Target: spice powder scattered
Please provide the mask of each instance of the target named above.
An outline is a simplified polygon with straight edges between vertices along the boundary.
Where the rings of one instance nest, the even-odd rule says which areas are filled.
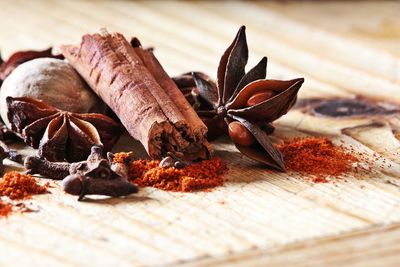
[[[37,183],[35,178],[30,175],[20,173],[15,171],[11,171],[6,173],[0,180],[0,196],[7,196],[11,199],[16,200],[22,199],[31,198],[31,195],[48,193],[47,189],[49,186],[49,182],[44,185],[40,185]]]
[[[219,157],[215,157],[209,160],[205,160],[180,169],[173,167],[164,168],[159,166],[160,161],[156,160],[136,160],[131,162],[128,168],[128,174],[132,182],[141,187],[150,186],[167,191],[184,192],[189,192],[205,190],[213,188],[222,185],[224,181],[223,176],[227,170],[226,164]],[[114,162],[117,163],[122,163],[123,161],[128,155],[127,153],[119,153],[115,155]]]
[[[312,182],[319,183],[325,183],[329,182],[329,178],[333,177],[337,178],[345,174],[353,171],[354,164],[357,164],[360,160],[359,155],[353,154],[342,145],[335,145],[328,138],[312,137],[310,138],[296,138],[292,140],[286,141],[282,144],[276,145],[282,154],[285,162],[286,168],[289,171],[299,172],[301,174],[306,175],[310,178]]]
[[[11,203],[7,203],[3,202],[0,198],[0,218],[3,217],[7,217],[12,211],[12,205]]]

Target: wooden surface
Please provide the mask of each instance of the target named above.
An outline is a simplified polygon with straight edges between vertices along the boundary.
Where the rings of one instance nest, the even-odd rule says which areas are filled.
[[[343,141],[370,155],[377,151],[387,159],[376,163],[372,172],[361,177],[349,177],[334,184],[313,184],[295,174],[284,174],[268,171],[241,156],[225,139],[215,143],[216,153],[229,161],[230,172],[225,185],[212,191],[192,194],[172,193],[146,188],[137,195],[124,199],[101,199],[78,203],[75,197],[62,193],[57,183],[53,183],[52,194],[35,197],[31,202],[40,212],[17,214],[0,221],[0,266],[146,266],[150,265],[191,266],[400,266],[400,187],[399,131],[390,125],[399,125],[399,114],[387,118],[392,122],[380,127],[367,127],[361,132],[348,131],[346,135],[341,134],[341,128],[369,124],[373,119],[329,121],[294,111],[278,121],[277,138],[311,135],[328,135],[336,142]],[[269,59],[268,74],[270,78],[307,78],[300,97],[327,96],[351,97],[358,94],[400,104],[400,31],[399,2],[362,1],[272,3],[256,2],[177,2],[157,1],[141,2],[119,1],[12,1],[2,0],[1,4],[0,29],[0,44],[2,55],[6,57],[15,50],[32,48],[39,49],[52,45],[79,42],[81,34],[98,31],[101,27],[139,37],[144,45],[156,47],[156,54],[169,73],[173,75],[192,70],[202,70],[214,77],[220,55],[230,43],[241,23],[246,25],[250,55],[249,67],[266,54]],[[129,150],[138,146],[126,136],[118,145],[116,150]]]

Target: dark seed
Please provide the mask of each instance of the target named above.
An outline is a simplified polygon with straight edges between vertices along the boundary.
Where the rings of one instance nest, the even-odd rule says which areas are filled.
[[[228,124],[229,131],[229,134],[233,141],[237,144],[245,146],[249,146],[255,143],[255,139],[248,129],[239,122],[235,121]]]
[[[181,169],[187,166],[187,164],[184,164],[186,163],[180,161],[176,161],[174,164],[174,167],[178,169]]]
[[[166,168],[173,167],[175,163],[175,159],[171,158],[173,157],[168,156],[166,157],[160,161],[159,166],[159,167]]]
[[[256,93],[249,98],[246,103],[246,106],[249,107],[259,104],[262,102],[271,98],[275,95],[275,92],[271,90],[269,90],[265,91]]]

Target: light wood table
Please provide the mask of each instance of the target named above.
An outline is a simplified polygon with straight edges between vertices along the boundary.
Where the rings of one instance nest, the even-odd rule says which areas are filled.
[[[62,193],[57,183],[52,183],[51,194],[36,197],[30,201],[40,210],[34,213],[16,214],[0,221],[0,266],[146,266],[150,265],[193,266],[400,266],[400,147],[398,130],[389,127],[369,128],[357,136],[341,134],[340,129],[369,122],[349,120],[328,122],[293,111],[277,122],[277,138],[305,135],[328,135],[336,142],[342,141],[372,155],[376,151],[386,159],[386,163],[379,162],[372,172],[362,177],[348,177],[333,184],[313,184],[294,174],[290,175],[268,171],[241,156],[225,139],[214,144],[218,154],[229,161],[230,172],[225,185],[210,192],[190,193],[169,193],[145,187],[138,195],[123,199],[101,199],[97,201],[76,202],[76,197]],[[96,32],[102,27],[140,38],[145,46],[154,46],[159,59],[169,73],[174,75],[191,70],[201,70],[215,77],[219,57],[232,40],[240,25],[246,24],[250,54],[249,67],[266,54],[269,59],[268,74],[270,78],[307,78],[299,97],[348,97],[363,95],[400,104],[400,3],[387,1],[343,1],[271,2],[180,2],[158,1],[139,2],[129,1],[16,1],[2,0],[1,4],[0,29],[0,46],[3,58],[20,49],[41,49],[54,45],[79,42],[82,34]],[[128,150],[136,146],[132,140],[125,136],[115,150]],[[400,121],[398,113],[391,119]]]

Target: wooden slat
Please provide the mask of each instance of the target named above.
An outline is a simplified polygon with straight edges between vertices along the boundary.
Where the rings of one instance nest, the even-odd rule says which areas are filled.
[[[259,250],[256,249],[228,257],[212,259],[213,258],[200,259],[194,262],[190,262],[179,264],[179,266],[266,266],[291,266],[295,267],[310,266],[361,266],[365,267],[374,266],[398,266],[399,262],[397,255],[400,251],[399,239],[400,229],[400,224],[396,224],[388,226],[376,226],[360,231],[355,231],[351,233],[332,237],[296,243],[267,251]]]
[[[371,123],[369,119],[331,121],[306,115],[294,110],[277,122],[276,139],[312,135],[329,135],[335,142],[350,145],[372,157],[376,150],[387,159],[376,162],[372,172],[359,177],[347,177],[334,184],[314,184],[294,173],[282,174],[267,170],[240,155],[227,139],[221,139],[215,144],[216,154],[228,161],[230,170],[225,185],[210,192],[187,193],[170,193],[148,188],[143,189],[138,195],[123,199],[100,199],[80,203],[72,196],[62,193],[57,182],[53,183],[52,194],[36,197],[30,202],[40,208],[38,213],[18,214],[0,220],[0,266],[85,266],[89,265],[108,266],[116,263],[120,266],[177,265],[228,265],[247,266],[251,265],[324,266],[375,264],[381,259],[387,267],[398,263],[398,240],[400,217],[400,167],[397,152],[398,136],[389,128],[369,130],[372,136],[352,133],[342,135],[342,128]],[[300,96],[351,97],[358,94],[399,102],[398,55],[372,38],[360,38],[354,34],[343,34],[343,28],[334,33],[328,19],[319,25],[305,15],[297,14],[297,8],[303,8],[306,15],[313,11],[313,4],[307,3],[286,5],[242,2],[108,1],[24,1],[20,0],[1,5],[3,14],[0,18],[0,45],[2,54],[7,55],[16,50],[79,42],[81,34],[97,31],[101,27],[139,37],[145,45],[155,46],[157,56],[170,74],[177,74],[191,70],[201,70],[214,76],[220,56],[242,23],[246,23],[250,50],[249,66],[266,54],[269,58],[268,76],[285,79],[305,76],[306,82]],[[116,150],[138,150],[138,144],[126,136],[116,145]],[[391,15],[395,3],[380,4],[369,2],[365,4]],[[354,25],[348,12],[340,21],[340,25]],[[329,2],[330,9],[348,5],[341,2]],[[323,10],[322,4],[315,4],[315,10]],[[24,154],[36,153],[30,149],[24,148]],[[376,69],[374,55],[379,56]],[[364,260],[361,255],[367,255],[369,260]],[[396,114],[391,120],[400,120]]]

